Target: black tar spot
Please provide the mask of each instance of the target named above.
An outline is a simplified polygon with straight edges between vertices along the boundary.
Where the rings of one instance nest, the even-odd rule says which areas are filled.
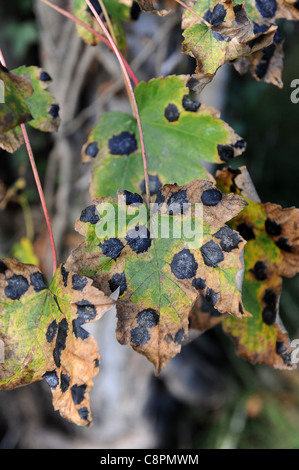
[[[6,264],[2,261],[0,261],[0,274],[5,274],[6,270],[8,269]]]
[[[45,379],[50,388],[56,388],[59,382],[59,380],[57,376],[57,374],[55,370],[47,372],[42,377],[45,378]]]
[[[245,147],[245,143],[244,139],[240,139],[236,141],[232,146],[235,148],[239,148],[241,149]],[[241,173],[240,169],[239,172]]]
[[[24,276],[20,275],[13,275],[11,278],[7,279],[8,284],[9,285],[5,287],[5,296],[13,300],[19,300],[27,291],[29,287],[29,284],[27,280]]]
[[[69,376],[66,374],[61,373],[60,382],[60,387],[62,392],[64,393],[68,390],[70,382],[70,376]]]
[[[112,259],[117,259],[120,255],[124,247],[123,243],[117,238],[111,238],[107,240],[104,240],[104,242],[99,244],[101,248],[104,255]]]
[[[79,318],[85,322],[93,320],[96,316],[96,309],[94,305],[88,301],[87,300],[83,300],[76,303],[77,307],[77,314]]]
[[[276,31],[273,39],[276,44],[278,44],[283,41],[284,37],[279,27],[278,27]]]
[[[220,191],[217,189],[211,188],[213,189],[210,189],[203,191],[201,198],[202,203],[207,206],[215,206],[221,201],[223,196],[221,191]]]
[[[254,30],[253,28],[254,34],[258,34],[266,32],[269,28],[269,26],[264,24],[258,24],[254,22],[253,21]]]
[[[222,314],[214,307],[217,301],[217,293],[208,287],[205,295],[201,294],[201,308],[202,312],[210,314],[212,316],[218,317]]]
[[[136,253],[141,253],[146,251],[150,248],[151,244],[150,233],[148,229],[144,226],[136,226],[135,229],[129,230],[127,235],[125,238],[128,244],[132,250]]]
[[[57,118],[59,115],[59,105],[55,104],[52,104],[49,111],[48,112],[53,118]]]
[[[274,221],[268,218],[267,218],[265,222],[265,227],[266,231],[269,235],[276,236],[280,235],[282,230],[281,227],[281,225]]]
[[[183,328],[179,329],[181,330],[178,330],[176,334],[175,333],[174,342],[177,344],[181,344],[182,341],[184,336],[185,332]]]
[[[98,15],[101,15],[102,13],[102,9],[98,1],[99,0],[90,0],[92,5],[96,11]],[[91,14],[93,15],[93,13],[89,6],[87,6],[86,11],[87,11]]]
[[[118,273],[114,274],[110,280],[109,281],[109,285],[111,292],[112,292],[116,291],[118,287],[120,288],[119,295],[120,296],[127,290],[127,286],[125,274],[124,272],[120,274]]]
[[[90,205],[83,210],[80,217],[80,221],[87,223],[93,224],[93,225],[97,223],[100,220],[98,215],[96,212],[96,206],[94,205]]]
[[[87,407],[83,407],[79,409],[78,408],[78,412],[81,418],[81,419],[86,420],[88,420],[89,415],[89,411]]]
[[[276,0],[256,0],[255,2],[258,10],[263,17],[268,18],[272,18],[275,14],[277,9],[277,5]]]
[[[170,265],[172,273],[179,279],[186,279],[191,278],[196,275],[196,273],[198,266],[197,262],[196,262],[193,254],[187,249],[183,249],[183,250],[176,254],[174,256]]]
[[[85,150],[85,154],[92,158],[95,158],[97,155],[99,150],[98,146],[98,142],[95,141],[88,144]]]
[[[157,325],[159,322],[159,315],[156,310],[149,308],[144,310],[143,310],[137,314],[137,317],[136,317],[138,325],[143,327],[150,328]]]
[[[142,346],[146,344],[150,339],[150,336],[148,332],[147,328],[143,327],[138,327],[132,330],[131,331],[131,342],[134,343],[135,346]]]
[[[276,353],[280,355],[286,351],[287,349],[287,347],[285,346],[283,341],[277,341],[276,344]]]
[[[211,16],[210,23],[214,26],[218,26],[223,22],[226,15],[226,11],[222,4],[217,4],[213,10]]]
[[[58,327],[56,320],[53,320],[49,326],[48,326],[46,334],[46,338],[48,343],[52,342],[56,335],[56,334]]]
[[[30,278],[32,286],[34,287],[35,292],[39,292],[47,288],[47,287],[44,281],[42,273],[38,272],[31,274],[31,278]]]
[[[264,309],[263,308],[262,316],[263,320],[267,325],[271,325],[275,322],[276,318],[276,304],[277,298],[276,294],[273,290],[269,289],[267,289],[263,297],[263,301],[266,305]]]
[[[135,1],[133,1],[133,3],[131,7],[130,14],[132,20],[135,21],[138,19],[141,12],[141,10],[137,2]]]
[[[156,204],[163,204],[165,201],[165,197],[162,193],[160,189],[157,193],[157,195],[155,201]]]
[[[223,261],[224,260],[224,256],[222,251],[218,244],[211,240],[201,247],[200,249],[204,262],[207,266],[213,267],[217,267],[219,263]]]
[[[232,146],[228,145],[224,145],[218,144],[217,147],[218,154],[221,160],[225,162],[234,157],[234,151]]]
[[[138,194],[136,193],[132,193],[128,191],[125,190],[124,193],[126,204],[126,205],[137,204],[141,204],[144,202],[142,197]]]
[[[193,112],[197,112],[201,105],[201,103],[195,100],[189,98],[188,95],[184,95],[182,102],[183,108],[187,111]]]
[[[231,252],[234,249],[238,248],[238,246],[241,241],[240,235],[230,228],[230,227],[226,226],[222,226],[219,231],[213,235],[214,237],[219,239],[221,240],[220,244],[223,251],[227,252]]]
[[[69,273],[65,268],[64,265],[61,265],[61,273],[63,280],[64,287],[68,286],[67,285],[67,284]]]
[[[72,288],[75,290],[82,291],[87,284],[88,280],[86,277],[78,275],[79,274],[73,274],[72,277]]]
[[[280,237],[275,243],[280,249],[287,252],[291,252],[292,250],[291,244],[290,246],[286,237]]]
[[[64,350],[66,346],[66,342],[68,331],[68,323],[66,319],[62,319],[58,325],[58,332],[57,334],[55,347],[53,351],[53,355],[54,361],[57,367],[60,367],[61,363],[60,364],[60,359],[62,351]]]
[[[255,239],[254,230],[253,232],[253,227],[246,224],[246,223],[242,223],[237,226],[237,230],[243,238],[247,241],[252,240],[250,239]]]
[[[128,156],[136,151],[138,147],[136,138],[134,134],[129,132],[124,131],[110,138],[108,142],[108,146],[110,154],[115,155],[126,155]]]
[[[149,178],[149,185],[150,195],[154,195],[157,194],[162,186],[162,184],[158,176],[149,174],[148,176]],[[145,180],[143,179],[140,185],[140,189],[142,194],[146,194]]]
[[[97,368],[99,367],[100,363],[98,358],[95,358],[94,361],[94,367]]]
[[[74,403],[76,405],[80,404],[84,399],[85,398],[86,384],[78,385],[77,386],[76,384],[71,387],[71,392]]]
[[[184,213],[184,209],[183,204],[188,204],[187,195],[187,191],[181,189],[171,195],[167,202],[167,205],[170,209],[168,213],[171,215],[177,214],[179,213],[183,214]]]
[[[180,114],[178,109],[176,105],[171,103],[165,108],[164,114],[165,118],[170,122],[175,122],[179,120]]]
[[[82,326],[85,322],[83,318],[80,317],[72,321],[73,331],[74,333],[76,338],[80,338],[80,339],[84,340],[89,337],[89,334]]]
[[[40,78],[39,76],[40,81],[45,81],[43,82],[52,81],[52,79],[50,75],[45,71],[42,71],[40,74]]]
[[[203,20],[204,18],[207,22],[211,23],[212,12],[209,8],[205,13],[203,17]]]
[[[254,268],[250,270],[255,276],[257,280],[263,281],[264,280],[267,278],[267,268],[265,264],[261,261],[258,261],[254,266]]]
[[[201,290],[205,288],[206,286],[206,281],[204,279],[198,278],[196,278],[192,280],[192,286],[197,290]]]

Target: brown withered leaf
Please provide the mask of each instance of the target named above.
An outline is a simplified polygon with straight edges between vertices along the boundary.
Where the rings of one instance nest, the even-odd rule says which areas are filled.
[[[175,0],[137,0],[138,3],[141,9],[146,12],[149,12],[157,14],[161,16],[164,16],[170,13],[173,13],[178,9],[179,5]]]
[[[114,302],[93,286],[91,279],[66,271],[62,265],[56,272],[48,289],[45,284],[42,274],[37,267],[11,259],[0,260],[0,338],[4,347],[4,362],[0,364],[0,389],[9,389],[45,379],[52,391],[54,408],[60,412],[61,416],[74,423],[85,426],[91,424],[89,392],[93,384],[93,377],[97,374],[100,360],[97,343],[82,326],[85,323],[97,320],[113,306]]]
[[[243,269],[241,255],[245,242],[238,234],[223,224],[243,209],[246,202],[238,196],[224,194],[209,180],[195,180],[183,186],[165,185],[158,193],[156,199],[160,212],[149,212],[141,196],[125,191],[119,193],[119,199],[98,199],[83,211],[75,226],[76,230],[85,237],[85,241],[73,251],[66,265],[75,272],[92,277],[96,286],[108,294],[120,288],[117,304],[117,339],[122,344],[129,344],[138,352],[146,356],[155,366],[156,373],[160,372],[170,359],[180,352],[182,340],[188,331],[188,314],[200,291],[220,310],[241,318],[240,307],[243,312],[238,278]],[[199,224],[193,234],[184,230],[184,224],[192,223],[193,228],[196,220]],[[202,208],[202,214],[195,216],[196,203]],[[143,210],[143,219],[138,218]]]

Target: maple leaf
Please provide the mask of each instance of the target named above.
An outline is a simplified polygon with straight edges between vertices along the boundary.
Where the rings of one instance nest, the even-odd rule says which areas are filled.
[[[166,182],[183,184],[194,179],[194,177],[211,178],[201,161],[222,163],[241,154],[246,146],[244,140],[235,133],[220,117],[220,113],[214,109],[189,98],[188,89],[185,85],[186,78],[171,76],[166,78],[152,79],[148,83],[142,82],[136,87],[135,93],[141,120],[145,144],[149,175],[150,193],[155,194]],[[93,162],[92,175],[90,190],[91,198],[102,196],[115,196],[118,189],[126,187],[128,191],[145,193],[144,172],[136,119],[124,113],[112,112],[103,115],[99,122],[90,134],[82,152],[84,162]]]
[[[214,312],[214,316],[209,318],[198,308],[192,312],[192,327],[203,330],[211,327],[221,322],[225,332],[232,337],[237,347],[238,354],[244,358],[254,363],[258,362],[267,364],[276,368],[292,368],[291,357],[291,351],[288,335],[279,316],[279,300],[282,288],[282,277],[293,277],[299,270],[299,240],[297,229],[299,222],[299,210],[295,208],[284,209],[278,205],[269,203],[261,204],[245,167],[235,170],[228,168],[218,172],[216,176],[218,187],[225,192],[232,191],[245,197],[248,204],[236,218],[229,222],[230,226],[241,234],[247,241],[244,252],[245,269],[242,296],[245,308],[252,314],[252,318],[246,318],[241,322],[234,321],[231,317],[221,317]]]
[[[93,384],[92,379],[97,374],[100,360],[97,343],[82,326],[84,323],[97,320],[113,306],[114,302],[93,286],[91,279],[66,271],[62,265],[55,274],[49,287],[45,285],[42,274],[37,267],[21,263],[13,259],[0,260],[0,337],[4,344],[4,363],[0,365],[0,389],[8,389],[45,379],[52,391],[54,408],[59,411],[62,417],[79,425],[87,425],[91,424],[89,392]]]
[[[119,298],[117,304],[117,339],[122,344],[130,344],[138,352],[145,355],[154,365],[157,373],[180,351],[182,339],[188,333],[188,318],[189,312],[201,289],[205,296],[219,310],[240,317],[242,309],[239,279],[243,269],[241,254],[245,243],[241,236],[223,224],[240,211],[246,203],[240,196],[225,195],[209,180],[195,180],[186,185],[166,185],[159,191],[156,200],[161,212],[155,220],[157,232],[153,232],[153,217],[148,212],[141,196],[125,191],[119,193],[119,198],[110,200],[103,198],[97,200],[83,211],[75,226],[76,230],[85,237],[85,241],[71,253],[66,265],[74,271],[92,277],[96,286],[103,290],[107,295],[119,288]],[[196,244],[181,228],[185,220],[202,221],[202,232],[196,228]],[[134,220],[136,210],[145,212],[147,216],[142,223]],[[196,203],[202,207],[202,217],[194,213]],[[165,236],[162,231],[165,221],[171,227]],[[101,233],[102,229],[109,232]],[[190,204],[187,208],[183,204]]]

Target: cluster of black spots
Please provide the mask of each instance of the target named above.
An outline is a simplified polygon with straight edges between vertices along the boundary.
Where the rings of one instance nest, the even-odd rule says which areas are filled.
[[[59,367],[61,366],[61,354],[64,349],[65,349],[68,332],[68,323],[66,319],[62,319],[59,323],[58,326],[58,330],[56,340],[55,347],[53,351],[53,358],[56,366]]]
[[[268,218],[267,218],[265,222],[265,229],[268,234],[273,236],[277,236],[281,234],[282,229],[280,224],[275,221]]]
[[[256,5],[259,12],[264,18],[271,18],[275,15],[277,8],[277,4],[276,0],[255,0]]]
[[[195,276],[198,266],[197,262],[196,262],[193,254],[186,248],[179,252],[175,254],[170,265],[171,270],[175,277],[179,279],[187,279],[191,278]]]
[[[222,200],[223,196],[222,192],[215,188],[204,190],[201,196],[201,200],[204,205],[209,206],[215,206],[219,204]]]
[[[211,288],[207,288],[206,293],[205,295],[201,294],[201,309],[203,313],[207,313],[212,316],[218,317],[222,314],[214,307],[217,302],[217,293],[213,290]]]
[[[219,263],[223,261],[224,260],[224,256],[222,251],[219,245],[217,244],[212,240],[204,244],[200,249],[201,253],[205,264],[210,267],[217,267]]]
[[[98,214],[97,215],[97,210],[95,205],[91,205],[87,207],[81,212],[80,219],[81,222],[89,223],[93,225],[94,225],[100,220]]]
[[[176,105],[171,103],[165,108],[164,114],[165,118],[170,122],[175,122],[179,120],[180,114],[180,113]]]
[[[104,240],[104,242],[99,244],[100,248],[101,248],[104,255],[112,259],[117,259],[120,255],[124,247],[124,246],[120,239],[116,238],[109,238],[111,239]]]
[[[79,405],[84,399],[87,386],[86,384],[78,385],[76,384],[71,387],[71,394],[75,405]]]
[[[73,274],[72,277],[72,287],[74,290],[81,291],[84,289],[88,282],[88,280],[85,276],[81,276],[77,274]]]
[[[45,70],[41,71],[39,79],[44,82],[52,81],[52,79],[50,75],[45,71],[43,71]]]
[[[5,288],[5,296],[13,300],[19,300],[27,291],[29,287],[29,284],[27,280],[24,276],[14,274],[14,275],[6,280],[8,284]]]
[[[264,322],[265,323],[270,326],[271,325],[276,321],[276,308],[277,298],[276,294],[273,290],[269,289],[267,289],[263,297],[263,301],[265,304],[265,306],[262,313],[262,318]]]
[[[135,152],[138,148],[137,140],[134,133],[126,132],[128,131],[124,131],[117,135],[113,135],[108,142],[108,147],[110,154],[115,155],[124,155],[128,156]]]
[[[183,108],[187,111],[193,112],[197,112],[201,105],[201,103],[188,97],[188,95],[184,95],[182,102]]]
[[[206,283],[205,279],[199,278],[194,278],[192,281],[192,286],[197,290],[202,290],[206,287]]]
[[[79,409],[78,408],[78,412],[81,418],[82,419],[86,421],[87,419],[88,421],[89,415],[89,411],[87,407],[83,407]]]
[[[121,274],[117,273],[113,275],[111,279],[109,281],[109,285],[111,292],[113,292],[117,290],[119,287],[119,296],[122,296],[127,289],[127,284],[125,274],[123,271]]]
[[[124,190],[124,193],[126,205],[139,204],[143,204],[143,199],[139,194],[130,192],[126,190]]]
[[[67,284],[69,273],[65,268],[65,267],[62,263],[61,268],[61,273],[63,281],[64,287],[67,287]]]
[[[159,324],[159,315],[157,311],[150,308],[148,308],[138,313],[136,318],[138,325],[138,327],[131,330],[131,342],[136,346],[142,346],[148,343],[149,339],[150,341],[149,329]]]
[[[58,104],[52,104],[50,107],[49,111],[48,112],[54,119],[58,117],[59,115],[59,111],[60,109]]]
[[[5,273],[7,270],[8,269],[6,264],[2,261],[0,261],[0,274],[5,274]]]
[[[179,329],[175,335],[174,340],[175,343],[177,344],[181,344],[182,341],[184,337],[185,332],[183,328],[182,328],[180,329]]]
[[[224,20],[226,15],[226,11],[222,4],[217,4],[214,8],[211,14],[210,21],[210,23],[214,26],[218,26],[222,24]]]
[[[47,329],[46,335],[46,339],[48,343],[51,343],[54,339],[56,335],[58,327],[56,320],[53,320],[50,324]]]
[[[99,151],[98,143],[99,142],[95,141],[88,144],[85,150],[85,154],[90,157],[93,158],[95,158],[97,155]]]
[[[148,176],[149,180],[149,188],[150,194],[151,196],[157,194],[161,188],[162,187],[162,183],[159,178],[158,175],[153,175],[149,174]],[[140,189],[142,194],[145,194],[146,192],[145,179],[143,179],[140,185]]]
[[[220,159],[225,162],[228,162],[228,160],[234,157],[234,150],[232,146],[230,145],[226,145],[218,144],[217,147],[218,154]]]
[[[253,230],[253,226],[249,225],[244,222],[237,226],[237,230],[241,236],[241,237],[247,241],[254,239],[255,239],[255,235]]]
[[[230,252],[234,249],[237,249],[239,244],[242,240],[238,233],[233,230],[230,227],[226,226],[222,226],[219,231],[213,235],[216,238],[221,240],[220,243],[222,250],[226,252]]]
[[[259,261],[255,263],[254,267],[250,270],[254,275],[257,280],[262,281],[266,279],[267,277],[267,268],[264,262],[260,261]]]
[[[44,281],[43,276],[41,272],[36,272],[32,274],[31,275],[30,280],[31,284],[34,288],[35,292],[39,292],[47,288],[47,287]]]
[[[184,204],[189,204],[187,197],[187,191],[181,189],[176,192],[172,193],[167,202],[167,205],[169,208],[168,214],[171,215],[180,214],[178,213],[183,214],[184,212]]]
[[[289,245],[288,240],[286,237],[280,237],[275,243],[278,247],[280,249],[283,251],[291,253],[290,252],[292,251],[292,247],[293,246]]]
[[[126,237],[125,238],[128,244],[133,251],[138,254],[146,251],[150,248],[151,244],[150,232],[149,231],[146,226],[137,226],[133,229],[129,230]]]
[[[51,388],[55,389],[59,383],[59,380],[57,374],[55,370],[51,371],[46,372],[42,377],[46,380],[46,381],[50,388]]]
[[[136,1],[133,1],[131,8],[130,13],[131,20],[135,21],[138,20],[139,17],[141,12],[141,8],[140,7]]]
[[[259,79],[263,79],[266,74],[268,70],[269,64],[274,54],[276,47],[273,43],[262,50],[263,54],[263,55],[260,61],[257,65],[255,69],[255,73]]]
[[[62,393],[64,393],[68,390],[70,383],[70,376],[61,372],[60,381],[60,386]]]

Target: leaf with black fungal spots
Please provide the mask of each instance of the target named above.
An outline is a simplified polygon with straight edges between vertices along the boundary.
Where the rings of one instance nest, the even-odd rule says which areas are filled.
[[[122,344],[130,344],[138,352],[146,356],[154,365],[157,374],[180,350],[182,337],[188,332],[188,314],[199,293],[209,297],[213,291],[214,307],[224,312],[240,317],[239,305],[241,301],[241,295],[235,283],[243,268],[240,257],[245,243],[238,234],[231,230],[229,234],[223,232],[223,224],[239,213],[246,203],[240,196],[222,194],[209,180],[195,180],[184,186],[168,184],[161,188],[158,199],[160,212],[149,212],[147,207],[135,194],[133,199],[138,204],[128,204],[128,191],[119,192],[118,199],[97,198],[93,202],[99,214],[99,221],[96,225],[77,219],[75,229],[87,239],[72,252],[67,262],[68,268],[82,275],[89,275],[94,281],[95,285],[109,295],[119,288],[119,297],[117,303],[117,339]],[[207,263],[205,247],[211,243],[217,247],[217,262]],[[195,221],[202,220],[202,225],[197,225],[195,241],[190,233],[182,231],[183,225],[188,219],[194,227]],[[202,205],[202,195],[215,190],[222,197],[213,198],[213,205]],[[140,214],[136,211],[144,211],[145,219],[137,225],[135,221]],[[161,232],[166,223],[169,231],[166,236]],[[200,205],[202,213],[196,213],[196,204]],[[221,248],[221,243],[225,247],[226,251]]]
[[[29,123],[33,127],[45,132],[54,132],[58,130],[60,124],[59,107],[52,95],[47,90],[47,89],[51,82],[51,77],[41,68],[34,66],[22,66],[12,71],[20,77],[26,77],[31,84],[33,91],[32,95],[25,99],[27,105],[33,118]]]
[[[255,189],[249,181],[248,174],[245,167],[241,167],[238,174],[234,174],[229,168],[219,171],[216,176],[218,188],[225,192],[230,190],[233,182],[236,193],[247,197],[248,206],[234,219],[229,224],[232,229],[236,230],[247,239],[244,254],[245,268],[242,297],[246,310],[252,314],[252,318],[246,318],[241,322],[237,322],[231,317],[225,318],[222,322],[224,331],[231,336],[236,344],[238,354],[252,362],[264,363],[277,368],[291,368],[289,338],[279,316],[279,299],[282,288],[282,277],[293,277],[299,270],[299,242],[297,230],[299,223],[299,210],[295,208],[283,209],[280,205],[259,202]],[[286,251],[281,245],[280,239],[286,239],[288,248]],[[249,236],[249,227],[253,236]],[[283,346],[277,348],[277,344]]]
[[[91,280],[75,273],[68,273],[63,266],[58,269],[48,289],[45,285],[42,274],[35,266],[22,263],[13,259],[7,259],[0,262],[0,337],[4,344],[5,361],[0,366],[0,389],[10,389],[45,379],[52,391],[54,408],[59,411],[62,417],[79,425],[89,425],[91,422],[89,398],[88,394],[93,384],[92,380],[98,371],[94,366],[100,360],[97,343],[82,327],[86,322],[95,321],[113,306],[114,302],[93,286]],[[84,417],[80,410],[83,405],[85,409]]]
[[[174,76],[169,77],[150,80],[148,83],[142,82],[135,89],[135,93],[141,120],[146,150],[150,191],[151,195],[156,195],[162,185],[168,183],[184,184],[196,177],[210,178],[210,176],[201,161],[223,164],[224,152],[218,149],[230,149],[224,154],[234,158],[245,151],[245,144],[241,147],[234,144],[244,141],[220,118],[219,112],[212,108],[185,98],[188,93],[185,78]],[[129,191],[145,193],[144,174],[139,134],[136,119],[126,114],[110,111],[102,116],[99,123],[91,132],[82,150],[83,162],[93,162],[90,192],[92,198],[115,196],[119,188],[125,188]],[[92,149],[97,149],[97,153],[90,151],[92,144]]]

